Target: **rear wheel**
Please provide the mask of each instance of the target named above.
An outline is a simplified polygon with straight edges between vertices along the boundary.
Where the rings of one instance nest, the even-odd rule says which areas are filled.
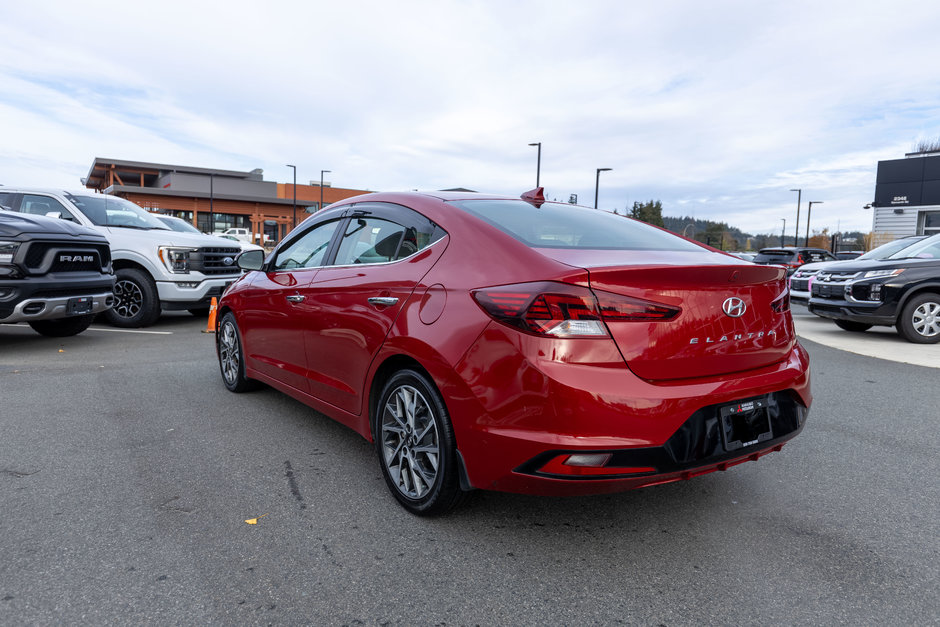
[[[155,284],[151,278],[146,272],[133,268],[126,268],[115,271],[116,280],[114,289],[115,305],[105,313],[107,320],[115,326],[128,328],[135,327],[143,327],[152,325],[160,317],[160,306]]]
[[[41,334],[48,337],[66,337],[75,335],[80,333],[87,329],[91,324],[95,316],[94,314],[85,315],[53,320],[42,320],[28,322],[32,329]]]
[[[905,305],[899,318],[896,327],[900,335],[910,342],[928,344],[940,342],[940,294],[926,293],[914,297]]]
[[[425,375],[413,370],[401,370],[386,383],[373,417],[374,435],[382,472],[388,487],[400,504],[414,514],[428,516],[444,513],[459,504],[465,494],[460,488],[455,439],[447,410],[437,389]]]
[[[846,331],[855,332],[864,332],[871,328],[874,325],[844,320],[834,320],[835,324],[840,328]]]

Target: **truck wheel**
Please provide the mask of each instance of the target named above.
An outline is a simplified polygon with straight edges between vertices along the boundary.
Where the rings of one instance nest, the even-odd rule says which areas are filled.
[[[140,270],[132,268],[126,268],[115,271],[116,280],[114,289],[115,305],[104,314],[109,322],[115,326],[129,328],[151,326],[160,316],[160,307],[155,284],[148,274]]]
[[[41,320],[28,322],[33,330],[42,335],[49,337],[66,337],[76,335],[87,329],[91,324],[95,316],[94,314],[85,315],[52,320]]]
[[[913,298],[905,305],[898,319],[896,327],[899,334],[911,343],[931,344],[940,342],[940,294],[932,293],[924,293]]]

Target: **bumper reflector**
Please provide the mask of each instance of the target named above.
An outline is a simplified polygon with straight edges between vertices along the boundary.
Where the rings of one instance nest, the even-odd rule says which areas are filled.
[[[562,454],[555,457],[539,469],[539,473],[555,475],[582,476],[621,475],[655,472],[655,467],[610,467],[604,466],[611,460],[611,455],[606,453],[592,453],[590,454]]]

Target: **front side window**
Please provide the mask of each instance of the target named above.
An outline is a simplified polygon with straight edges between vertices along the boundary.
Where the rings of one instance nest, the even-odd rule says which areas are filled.
[[[312,228],[278,252],[272,270],[287,270],[303,268],[312,268],[322,266],[332,238],[339,221],[331,221],[319,225]]]
[[[23,196],[20,207],[20,212],[35,215],[54,217],[75,222],[73,215],[59,202],[53,198],[47,196],[43,196],[27,194]]]

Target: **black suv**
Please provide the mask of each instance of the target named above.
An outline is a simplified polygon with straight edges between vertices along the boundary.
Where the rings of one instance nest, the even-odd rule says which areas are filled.
[[[819,316],[833,319],[840,328],[861,333],[875,325],[895,326],[901,336],[913,343],[940,343],[940,233],[902,249],[886,259],[860,262],[848,261],[818,272],[812,285],[808,310]]]
[[[112,273],[110,248],[107,239],[96,231],[63,220],[9,212],[0,208],[0,323],[26,322],[40,334],[56,337],[70,336],[84,331],[91,323],[95,315],[113,306],[114,277]]]
[[[760,249],[752,262],[764,265],[780,265],[786,267],[788,275],[792,274],[799,266],[809,263],[834,261],[838,259],[825,249],[806,247],[777,247]]]

